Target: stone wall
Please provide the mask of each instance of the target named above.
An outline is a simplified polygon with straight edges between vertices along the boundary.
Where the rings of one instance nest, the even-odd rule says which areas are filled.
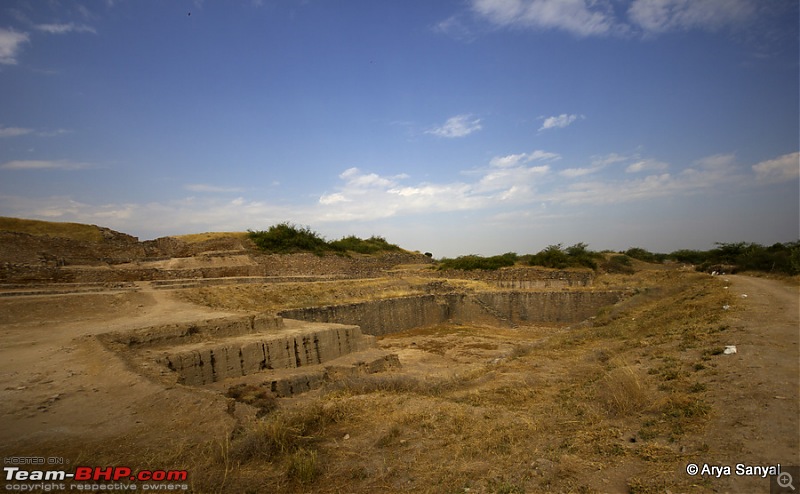
[[[357,326],[337,324],[311,324],[300,321],[284,321],[281,317],[270,314],[237,315],[186,323],[160,325],[98,335],[97,339],[108,348],[124,355],[140,355],[129,361],[138,363],[142,370],[153,360],[174,372],[178,383],[190,385],[203,385],[269,370],[303,368],[322,364],[352,353],[374,348],[376,344],[373,336],[364,335]]]
[[[610,291],[575,291],[571,292],[487,292],[472,294],[423,295],[343,305],[317,307],[287,310],[279,313],[283,318],[320,322],[332,322],[358,325],[365,334],[382,335],[449,321],[465,324],[480,324],[506,326],[542,323],[572,323],[584,320],[596,313],[601,307],[619,302],[622,292]]]
[[[432,270],[419,272],[420,276],[439,278],[474,280],[492,283],[500,288],[517,290],[521,289],[583,287],[591,286],[594,278],[594,272],[589,270],[557,270],[533,267],[510,267],[496,270]]]
[[[449,316],[450,309],[446,300],[439,296],[433,295],[413,296],[351,304],[293,309],[280,312],[279,315],[288,319],[295,319],[318,322],[333,322],[358,325],[364,333],[372,335],[380,335],[402,331],[413,328],[437,324],[447,320]]]
[[[239,338],[180,346],[157,359],[179,375],[179,383],[191,385],[202,385],[273,369],[290,369],[318,365],[348,354],[375,346],[374,338],[363,335],[357,326],[336,325],[310,328],[302,332],[264,334],[249,338]]]
[[[455,322],[466,324],[472,323],[493,324],[504,326],[512,326],[530,324],[563,323],[568,324],[582,321],[596,314],[599,308],[617,303],[623,296],[621,292],[613,291],[529,292],[508,291],[510,292],[487,292],[470,295],[447,295],[451,309],[450,319]]]

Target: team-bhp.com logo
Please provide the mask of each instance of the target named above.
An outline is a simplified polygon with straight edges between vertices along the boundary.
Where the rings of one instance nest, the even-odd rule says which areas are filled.
[[[130,467],[94,467],[78,466],[73,474],[60,470],[41,471],[37,470],[29,471],[23,470],[18,467],[4,467],[6,481],[35,481],[39,480],[50,481],[62,481],[66,480],[85,481],[119,481],[123,480],[138,481],[186,481],[189,473],[185,470],[143,470],[134,472]]]
[[[11,466],[5,466],[3,470],[7,491],[34,491],[47,492],[55,490],[71,490],[92,491],[101,490],[114,491],[137,490],[137,482],[142,490],[188,490],[188,484],[167,484],[167,482],[185,482],[188,478],[187,470],[134,470],[126,466],[104,467],[77,466],[72,473],[65,470],[24,470],[19,467]],[[70,481],[69,487],[62,482]]]

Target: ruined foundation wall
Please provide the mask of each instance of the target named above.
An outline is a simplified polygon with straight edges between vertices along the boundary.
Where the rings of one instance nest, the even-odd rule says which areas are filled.
[[[521,289],[585,287],[592,285],[595,274],[589,270],[558,270],[536,267],[509,267],[496,270],[425,270],[416,272],[415,276],[435,278],[475,280],[487,282],[504,289],[521,290]]]
[[[621,296],[620,292],[488,292],[473,294],[424,295],[344,305],[306,308],[283,311],[278,314],[284,318],[321,322],[333,322],[359,325],[365,334],[382,335],[450,321],[466,324],[487,324],[505,326],[520,324],[551,323],[570,323],[582,321],[597,312],[601,307],[619,302]]]
[[[273,369],[288,369],[318,365],[348,354],[370,348],[375,345],[374,337],[364,336],[357,326],[330,325],[326,327],[287,334],[261,335],[257,337],[245,339],[239,338],[225,341],[181,347],[176,351],[164,354],[159,360],[178,374],[180,383],[191,385],[202,385]]]
[[[473,295],[449,295],[452,321],[460,323],[498,324],[504,326],[511,326],[520,324],[575,323],[586,319],[597,313],[601,307],[617,303],[621,297],[621,292],[492,292],[480,293]]]
[[[295,319],[318,322],[332,322],[358,325],[365,334],[376,335],[382,335],[440,323],[448,319],[449,315],[449,308],[446,302],[440,297],[433,295],[421,295],[419,296],[405,297],[343,305],[303,308],[283,311],[278,314],[288,319]]]

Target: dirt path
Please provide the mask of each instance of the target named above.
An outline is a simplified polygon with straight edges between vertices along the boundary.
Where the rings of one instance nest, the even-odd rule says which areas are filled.
[[[724,277],[731,282],[729,288],[736,297],[737,303],[727,321],[731,328],[725,332],[723,344],[736,346],[738,353],[720,359],[715,382],[709,388],[709,397],[713,400],[715,413],[707,433],[708,455],[698,461],[716,465],[729,465],[733,471],[737,464],[758,465],[800,465],[800,309],[798,288],[774,280],[738,275]],[[764,479],[736,476],[734,471],[734,476],[712,480],[712,485],[724,491],[741,492],[769,492],[769,483]]]
[[[90,438],[94,440],[123,435],[138,428],[157,424],[148,415],[157,414],[168,419],[170,405],[155,406],[161,402],[179,404],[186,391],[167,390],[132,371],[90,336],[95,334],[173,322],[189,321],[224,316],[231,313],[217,312],[177,300],[169,291],[153,290],[144,284],[138,292],[103,293],[16,297],[0,300],[0,409],[0,445],[6,454],[18,455],[32,443],[61,443]],[[33,450],[29,454],[46,455],[45,451]]]

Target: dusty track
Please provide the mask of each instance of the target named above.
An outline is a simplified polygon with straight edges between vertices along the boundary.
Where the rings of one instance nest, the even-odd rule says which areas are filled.
[[[126,368],[123,362],[100,346],[90,335],[171,322],[189,321],[227,315],[177,300],[171,293],[143,286],[139,292],[16,297],[0,300],[0,339],[3,343],[0,352],[0,442],[4,454],[22,454],[20,448],[31,454],[64,456],[63,452],[31,448],[31,444],[71,444],[70,451],[80,450],[82,444],[133,434],[145,424],[164,423],[154,419],[153,414],[167,418],[174,408],[177,415],[187,416],[175,408],[181,404],[186,393],[164,389]],[[202,395],[189,403],[202,401]]]
[[[734,466],[739,463],[754,465],[800,465],[800,307],[797,288],[774,280],[739,275],[727,276],[743,310],[735,312],[729,319],[731,329],[727,337],[729,345],[736,345],[738,353],[719,360],[718,375],[709,391],[716,414],[709,428],[706,440],[709,446],[708,464]],[[713,481],[723,489],[738,492],[768,492],[768,484],[764,480],[736,476]]]

